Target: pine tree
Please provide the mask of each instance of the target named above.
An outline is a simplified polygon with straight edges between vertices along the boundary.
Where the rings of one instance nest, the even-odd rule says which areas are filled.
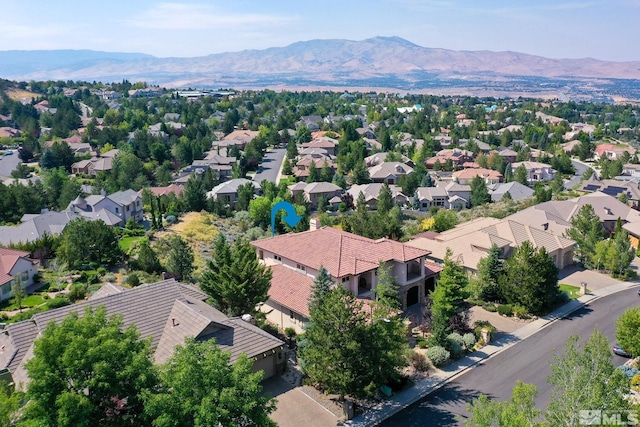
[[[479,206],[491,202],[491,197],[489,193],[485,182],[480,176],[476,175],[472,180],[470,186],[471,190],[470,201],[472,207]]]
[[[393,206],[393,201],[391,191],[389,187],[388,183],[385,182],[381,188],[378,198],[377,208],[377,212],[381,215],[386,215],[390,211]]]
[[[375,290],[376,299],[379,304],[394,310],[399,310],[402,308],[402,304],[398,286],[394,282],[394,278],[391,274],[391,267],[386,265],[385,263],[381,261],[377,269],[377,284]]]
[[[318,307],[322,304],[325,297],[331,290],[335,283],[327,269],[321,265],[312,285],[311,292],[308,303],[310,310]]]
[[[307,179],[307,183],[319,182],[320,178],[320,172],[317,168],[314,161],[311,161],[310,165],[309,166],[309,174]]]

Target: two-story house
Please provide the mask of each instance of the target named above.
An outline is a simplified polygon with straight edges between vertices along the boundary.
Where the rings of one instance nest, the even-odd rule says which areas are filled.
[[[21,280],[25,288],[34,283],[34,277],[38,271],[37,267],[38,263],[29,257],[29,253],[22,251],[4,248],[0,248],[0,301],[6,300],[12,297],[12,285]]]
[[[129,189],[124,191],[120,191],[107,196],[105,193],[98,195],[92,195],[85,197],[79,196],[70,203],[66,210],[82,215],[81,216],[91,220],[100,219],[108,225],[124,226],[128,220],[132,218],[136,222],[142,221],[143,217],[142,197],[136,191]]]
[[[549,164],[531,161],[525,161],[521,162],[511,163],[513,174],[519,166],[523,166],[527,173],[527,183],[532,184],[542,181],[551,181],[554,179],[556,172]]]
[[[382,261],[390,268],[401,296],[403,309],[424,301],[429,289],[435,287],[435,273],[425,267],[425,261],[429,251],[413,248],[405,244],[384,238],[373,240],[329,227],[319,227],[319,221],[312,218],[309,232],[291,233],[252,242],[257,251],[257,256],[272,268],[273,275],[268,299],[260,309],[266,313],[267,319],[283,328],[291,326],[299,330],[309,316],[307,304],[313,282],[321,266],[327,269],[335,283],[345,287],[361,300],[375,300],[374,292],[377,285],[377,268]]]

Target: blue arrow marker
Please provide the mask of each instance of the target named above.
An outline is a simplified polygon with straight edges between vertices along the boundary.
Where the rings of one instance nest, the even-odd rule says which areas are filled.
[[[285,211],[285,214],[282,218],[289,226],[293,228],[299,223],[302,218],[302,216],[297,215],[295,208],[292,204],[286,201],[280,201],[272,208],[271,213],[271,218],[272,236],[275,236],[275,221],[277,213],[281,209]]]

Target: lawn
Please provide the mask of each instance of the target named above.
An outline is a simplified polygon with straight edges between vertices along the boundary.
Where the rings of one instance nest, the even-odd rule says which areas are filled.
[[[144,239],[148,239],[147,238],[146,236],[132,236],[128,237],[125,237],[120,240],[119,243],[120,248],[126,253],[129,254],[131,249]]]
[[[43,297],[39,294],[33,294],[28,296],[23,299],[22,304],[22,308],[30,308],[44,303],[45,301]],[[18,306],[13,302],[13,299],[8,299],[10,300],[5,301],[0,304],[0,310],[4,311],[8,311],[17,310]]]
[[[568,295],[570,299],[576,299],[580,297],[581,296],[579,292],[580,291],[580,287],[566,284],[559,284],[560,290],[564,292]],[[587,290],[588,294],[589,290]]]

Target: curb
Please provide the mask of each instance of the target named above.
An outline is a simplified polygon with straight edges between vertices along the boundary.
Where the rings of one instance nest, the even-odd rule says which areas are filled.
[[[604,297],[640,286],[638,282],[621,282],[608,288],[616,288],[611,291],[607,291],[607,288],[602,289],[602,294],[588,294],[569,302],[558,309],[559,313],[555,314],[552,313],[538,320],[543,320],[537,328],[533,329],[530,333],[526,333],[521,336],[514,335],[518,330],[504,337],[515,336],[516,341],[504,345],[497,348],[494,352],[479,356],[478,360],[473,361],[468,365],[446,377],[441,379],[435,385],[431,386],[424,392],[415,395],[405,402],[389,406],[389,409],[381,408],[379,410],[371,409],[368,412],[372,412],[371,416],[376,418],[371,420],[366,419],[367,412],[361,415],[356,418],[366,418],[361,420],[351,420],[344,423],[344,425],[351,426],[376,426],[447,384],[479,364],[503,352],[522,341],[534,335],[557,321],[562,319],[592,302]],[[384,412],[380,418],[375,417],[375,412]],[[519,329],[527,328],[535,322],[528,324]],[[627,284],[627,286],[620,286],[620,284]],[[565,310],[564,307],[572,305]],[[471,353],[467,358],[473,357]],[[415,384],[412,388],[416,388]]]

